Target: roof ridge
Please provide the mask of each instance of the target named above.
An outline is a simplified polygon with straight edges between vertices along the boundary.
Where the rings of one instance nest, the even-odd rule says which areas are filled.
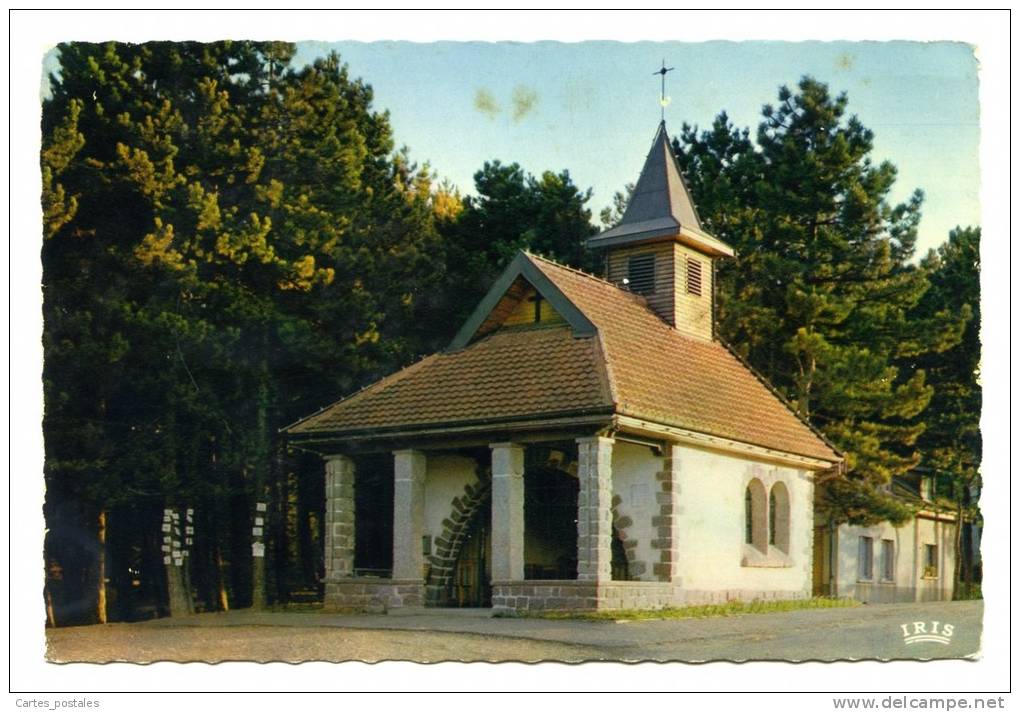
[[[547,257],[530,252],[526,250],[522,250],[528,257],[589,279],[593,280],[601,285],[611,287],[619,293],[628,297],[637,305],[644,307],[647,311],[649,316],[653,317],[655,322],[664,332],[674,334],[685,340],[698,344],[711,343],[699,338],[688,335],[665,321],[648,303],[647,298],[623,288],[605,279],[570,266],[559,263]]]
[[[596,329],[594,343],[594,347],[603,366],[603,370],[605,377],[605,384],[608,391],[609,398],[614,408],[618,410],[621,404],[618,392],[618,388],[608,349],[605,343],[604,336],[601,330]]]
[[[576,275],[584,277],[594,281],[604,286],[610,287],[624,294],[632,297],[643,302],[647,301],[643,297],[623,288],[616,284],[606,279],[572,266],[560,263],[546,256],[534,253],[526,250],[521,251],[530,258],[540,261]]]
[[[741,355],[727,342],[720,337],[716,336],[716,341],[742,365],[778,400],[803,424],[807,427],[836,454],[843,458],[844,453],[818,428],[796,410],[788,399],[773,385],[746,359]]]
[[[666,142],[667,153],[673,163],[679,177],[681,187],[685,193],[696,222],[692,229],[715,239],[719,239],[706,231],[703,224],[687,182],[684,171],[681,167],[678,154],[673,149],[673,143],[675,136],[671,137],[665,127],[665,121],[662,122],[663,131],[666,133]],[[687,229],[691,229],[689,225]]]

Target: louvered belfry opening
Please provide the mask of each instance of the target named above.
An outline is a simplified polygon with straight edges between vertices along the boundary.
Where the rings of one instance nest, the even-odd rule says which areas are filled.
[[[606,250],[607,279],[613,283],[645,298],[649,307],[671,326],[687,335],[706,340],[713,339],[712,260],[734,255],[730,247],[707,232],[702,225],[690,193],[685,183],[664,123],[661,123],[619,224],[589,239],[588,247]]]
[[[628,289],[637,294],[646,295],[655,292],[655,255],[651,253],[631,255],[628,260]]]
[[[692,257],[686,257],[687,275],[687,282],[686,289],[687,293],[696,296],[701,296],[703,292],[702,287],[702,264],[700,260]]]

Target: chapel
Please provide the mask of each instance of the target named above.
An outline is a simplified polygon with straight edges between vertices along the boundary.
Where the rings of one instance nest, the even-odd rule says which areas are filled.
[[[605,264],[603,276],[594,276],[523,251],[514,258],[446,348],[284,429],[290,443],[322,454],[325,472],[326,605],[385,609],[406,606],[478,606],[504,613],[539,610],[651,608],[739,600],[811,597],[815,482],[839,471],[844,458],[718,337],[714,323],[715,262],[733,257],[733,249],[704,229],[672,150],[665,123],[660,123],[621,222],[587,241]]]

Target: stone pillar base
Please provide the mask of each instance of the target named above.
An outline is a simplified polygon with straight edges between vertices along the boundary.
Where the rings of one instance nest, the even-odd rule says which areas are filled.
[[[328,609],[346,608],[376,612],[384,612],[391,608],[422,607],[425,600],[423,580],[370,578],[363,577],[328,580],[326,583],[324,607]]]

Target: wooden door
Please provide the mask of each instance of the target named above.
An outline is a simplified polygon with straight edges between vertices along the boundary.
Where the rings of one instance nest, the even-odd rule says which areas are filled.
[[[476,517],[464,539],[453,573],[451,605],[458,607],[486,607],[491,605],[491,587],[489,579],[489,568],[491,556],[489,514],[487,507],[483,507]]]
[[[812,567],[813,577],[813,596],[826,596],[830,595],[828,583],[828,533],[826,527],[816,527],[814,531],[813,544],[813,563]]]

